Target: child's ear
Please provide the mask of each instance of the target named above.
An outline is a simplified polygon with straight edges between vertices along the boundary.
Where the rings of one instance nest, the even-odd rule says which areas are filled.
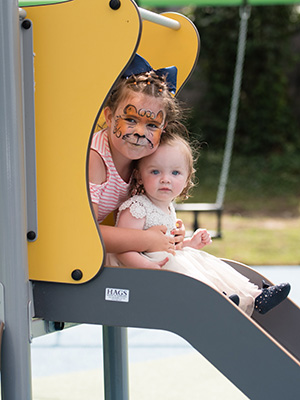
[[[110,108],[109,107],[105,107],[104,111],[103,111],[106,123],[108,127],[110,127],[112,123],[113,115],[113,114]]]

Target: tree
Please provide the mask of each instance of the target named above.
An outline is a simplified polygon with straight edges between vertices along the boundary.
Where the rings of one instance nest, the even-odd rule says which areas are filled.
[[[249,155],[294,152],[300,147],[300,126],[297,114],[293,104],[290,75],[296,73],[298,81],[300,72],[295,72],[295,66],[300,56],[291,51],[292,37],[300,27],[300,19],[293,6],[266,6],[264,7],[252,7],[248,28],[248,34],[245,63],[236,133],[235,150],[242,154]],[[190,123],[190,130],[196,135],[206,141],[214,148],[223,148],[225,140],[231,96],[239,26],[239,10],[233,7],[209,8],[195,8],[193,18],[202,38],[200,58],[198,65],[190,83],[182,93],[183,98],[188,97],[192,87],[196,88],[199,95],[193,99],[193,111]]]

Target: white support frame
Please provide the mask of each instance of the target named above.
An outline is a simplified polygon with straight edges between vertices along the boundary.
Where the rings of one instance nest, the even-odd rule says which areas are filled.
[[[139,11],[142,19],[145,20],[164,26],[175,30],[179,30],[181,26],[179,22],[175,20],[156,13],[150,11],[139,7]]]

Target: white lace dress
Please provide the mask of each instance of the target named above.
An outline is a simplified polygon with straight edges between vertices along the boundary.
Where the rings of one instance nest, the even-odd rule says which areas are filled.
[[[162,269],[168,270],[183,274],[196,279],[229,296],[236,293],[240,299],[239,307],[250,316],[253,312],[255,298],[262,292],[259,288],[227,264],[219,259],[203,251],[198,250],[188,247],[186,247],[181,250],[177,250],[175,255],[165,252],[143,253],[143,256],[154,261],[158,261],[163,260],[166,256],[170,259]],[[127,200],[120,206],[117,221],[117,225],[120,212],[128,208],[134,218],[145,218],[144,230],[156,225],[165,225],[168,230],[167,235],[175,228],[176,220],[175,208],[171,203],[169,215],[157,207],[144,195],[137,195]],[[107,265],[121,265],[114,255],[108,254],[107,261]]]

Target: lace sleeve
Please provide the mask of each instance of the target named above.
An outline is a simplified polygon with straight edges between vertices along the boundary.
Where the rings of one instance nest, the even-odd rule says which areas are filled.
[[[141,219],[145,217],[146,217],[146,210],[145,206],[140,200],[138,196],[133,196],[133,197],[124,202],[120,207],[118,212],[116,224],[118,224],[120,212],[125,210],[128,209],[133,217],[137,219]]]

